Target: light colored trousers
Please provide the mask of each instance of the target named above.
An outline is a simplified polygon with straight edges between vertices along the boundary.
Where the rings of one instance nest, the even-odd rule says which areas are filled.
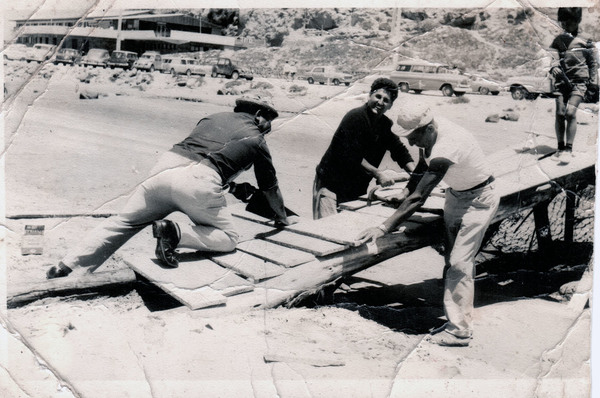
[[[447,271],[445,277],[444,302],[445,313],[448,320],[445,330],[459,337],[470,337],[473,331],[472,322],[472,315],[474,303],[474,278],[475,270],[474,259],[481,245],[485,233],[499,205],[499,198],[492,183],[482,188],[462,192],[458,192],[451,189],[446,190],[444,210],[444,217],[447,243],[445,259]]]
[[[315,220],[330,216],[338,213],[337,208],[337,194],[322,186],[321,179],[316,175],[313,186],[313,198],[312,202],[313,216]]]
[[[136,188],[119,215],[107,219],[92,231],[72,250],[62,259],[63,263],[72,269],[80,267],[90,267],[90,272],[96,269],[118,249],[139,231],[153,222],[161,219],[176,211],[184,212],[195,225],[185,224],[179,225],[181,233],[180,247],[204,251],[212,251],[225,252],[234,250],[238,241],[238,235],[234,228],[231,215],[226,206],[226,200],[220,175],[211,167],[172,152],[167,152],[159,160],[157,164],[152,170],[149,177]]]

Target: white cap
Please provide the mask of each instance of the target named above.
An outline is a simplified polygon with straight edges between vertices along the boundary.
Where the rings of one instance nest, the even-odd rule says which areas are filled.
[[[396,113],[398,113],[397,120],[398,125],[406,131],[400,134],[401,136],[405,136],[411,133],[415,129],[422,127],[430,123],[433,119],[433,115],[429,107],[420,103],[408,102],[404,102]]]

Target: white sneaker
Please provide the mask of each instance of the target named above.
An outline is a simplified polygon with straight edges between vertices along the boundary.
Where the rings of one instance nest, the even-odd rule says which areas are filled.
[[[559,150],[557,150],[550,158],[552,161],[559,162],[561,154],[565,151]]]

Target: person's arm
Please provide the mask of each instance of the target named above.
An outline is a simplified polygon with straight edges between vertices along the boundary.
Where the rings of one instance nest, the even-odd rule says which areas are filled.
[[[404,144],[400,141],[399,137],[390,130],[387,136],[387,146],[389,151],[392,159],[403,169],[410,174],[415,170],[416,165],[410,153]]]
[[[396,172],[390,172],[386,170],[380,170],[372,165],[366,160],[363,158],[361,162],[361,166],[366,172],[369,175],[376,179],[378,185],[384,187],[388,186],[393,185],[395,181],[394,178],[397,174]]]
[[[283,198],[279,188],[275,170],[273,166],[269,149],[263,137],[260,142],[258,154],[254,163],[254,170],[259,188],[263,193],[269,205],[275,214],[274,220],[276,224],[289,225],[294,224],[297,220],[287,217]]]
[[[274,220],[276,224],[291,225],[292,222],[288,219],[286,212],[282,195],[278,185],[270,189],[262,191],[270,206],[276,215]]]
[[[406,220],[417,210],[423,205],[433,189],[438,185],[446,173],[452,162],[446,159],[440,158],[436,158],[431,161],[429,168],[423,175],[415,189],[402,203],[398,209],[385,221],[380,226],[367,229],[359,235],[357,241],[360,243],[365,243],[369,241],[373,241],[382,236],[386,233],[395,229],[401,223]]]

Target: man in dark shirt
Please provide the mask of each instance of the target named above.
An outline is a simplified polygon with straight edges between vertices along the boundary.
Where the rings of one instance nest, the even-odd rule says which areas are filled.
[[[254,165],[257,182],[275,215],[275,221],[288,226],[291,221],[287,218],[283,201],[269,151],[264,136],[271,130],[271,121],[279,115],[269,103],[259,99],[242,98],[237,100],[234,112],[214,114],[201,119],[190,135],[161,157],[147,179],[138,186],[119,215],[106,220],[87,236],[55,266],[47,270],[47,278],[65,277],[76,269],[92,272],[129,239],[146,226],[152,224],[154,235],[157,239],[156,254],[161,263],[170,267],[178,267],[176,248],[181,247],[204,251],[226,252],[234,250],[239,239],[227,208],[225,195],[229,184],[238,174]],[[174,211],[184,212],[194,224],[177,224],[169,220],[161,220]]]
[[[393,159],[406,171],[413,172],[415,164],[407,149],[391,130],[393,122],[383,114],[391,108],[398,94],[397,86],[391,79],[379,78],[372,83],[367,103],[350,111],[345,115],[335,133],[329,147],[317,167],[313,191],[313,218],[318,219],[337,213],[337,204],[357,199],[365,193],[371,180],[375,178],[379,186],[393,185],[395,173],[378,169],[385,152],[389,150]]]

